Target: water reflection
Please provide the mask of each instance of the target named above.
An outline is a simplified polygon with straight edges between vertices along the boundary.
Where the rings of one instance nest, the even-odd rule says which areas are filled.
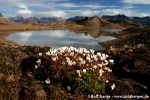
[[[86,28],[82,29],[83,28],[74,30],[73,31],[77,33],[82,33],[80,32],[85,33],[85,35],[86,37],[88,33],[89,34],[94,38],[97,38],[108,33],[117,33],[123,31],[119,29],[115,29],[101,28],[102,29],[96,28]]]
[[[34,31],[22,32],[18,32],[14,34],[12,34],[6,37],[6,39],[12,40],[22,45],[43,46],[49,46],[55,48],[56,48],[64,46],[69,46],[80,47],[84,47],[88,49],[93,49],[98,50],[102,49],[102,46],[98,44],[99,42],[104,41],[115,39],[114,37],[108,36],[99,36],[103,34],[98,31],[93,31],[93,34],[92,31],[90,36],[90,34],[85,32],[86,33],[80,33],[72,32],[68,30],[46,30],[44,31]]]

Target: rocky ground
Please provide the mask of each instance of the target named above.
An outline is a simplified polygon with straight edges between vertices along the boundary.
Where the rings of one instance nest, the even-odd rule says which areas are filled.
[[[126,45],[133,47],[138,45],[139,44],[143,44],[147,47],[150,48],[150,28],[148,27],[142,28],[139,27],[135,28],[130,28],[126,29],[119,33],[113,33],[108,35],[113,35],[117,37],[117,39],[110,41],[102,42],[98,44],[102,44],[100,45],[104,46],[104,48],[109,49],[111,46],[115,48],[120,48],[125,46]]]
[[[0,42],[0,87],[1,85],[0,92],[0,100],[51,100],[50,97],[56,100],[65,99],[77,99],[81,100],[86,99],[91,99],[82,95],[75,96],[71,95],[67,92],[65,87],[57,86],[53,84],[47,86],[44,81],[39,79],[35,76],[34,67],[36,61],[39,57],[38,53],[41,52],[44,54],[51,48],[47,47],[27,46],[22,46],[12,41],[5,40],[5,39],[1,33]],[[114,59],[115,64],[112,67],[113,72],[112,73],[109,80],[109,84],[115,83],[115,89],[111,91],[110,87],[106,87],[105,92],[101,95],[106,96],[114,96],[111,98],[112,100],[117,98],[116,96],[142,96],[147,99],[141,98],[141,100],[147,100],[148,94],[150,97],[150,50],[149,39],[150,33],[149,29],[128,29],[123,32],[122,35],[118,35],[118,39],[110,42],[103,43],[107,49],[100,51],[109,54],[111,59]],[[46,55],[42,59],[46,61]],[[127,100],[132,100],[131,98],[127,97]],[[141,43],[143,45],[137,45]],[[50,64],[47,61],[46,64]],[[119,97],[119,100],[123,97]]]

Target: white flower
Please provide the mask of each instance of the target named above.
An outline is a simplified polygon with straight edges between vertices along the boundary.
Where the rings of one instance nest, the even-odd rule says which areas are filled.
[[[84,52],[83,56],[87,55],[85,54]]]
[[[83,60],[79,63],[82,64],[84,65],[86,62],[87,61]]]
[[[90,51],[93,55],[94,51],[93,48],[92,50],[91,48]]]
[[[89,52],[91,51],[86,51],[87,54],[91,53]]]
[[[114,90],[115,86],[114,82],[111,86],[111,89]]]
[[[110,59],[109,62],[113,64],[114,62],[114,60]]]
[[[108,65],[108,62],[104,62],[106,63],[102,62],[103,67],[104,66]]]
[[[83,69],[83,73],[86,73],[86,69]]]
[[[101,54],[100,51],[99,53],[98,51],[97,56],[99,56],[100,58]]]
[[[106,60],[104,60],[106,66],[107,64],[108,66],[108,61]]]
[[[74,47],[70,46],[70,50],[73,51],[74,49]]]
[[[74,52],[72,52],[71,51],[70,56],[74,56]]]
[[[82,77],[81,73],[80,75],[79,73],[79,77]]]
[[[107,83],[110,81],[106,80],[106,84]]]
[[[113,71],[112,70],[108,68],[107,70],[109,73]]]
[[[71,87],[69,86],[67,86],[67,90],[70,91],[71,89]]]
[[[103,61],[104,60],[106,59],[106,55],[104,54],[102,54]]]
[[[99,71],[100,76],[102,76],[102,75],[104,72],[101,68]]]
[[[69,61],[68,64],[70,66],[74,65],[73,64],[72,61]]]
[[[76,65],[76,62],[74,61],[71,63],[74,65]]]
[[[50,79],[46,79],[45,82],[46,84],[50,84]]]
[[[65,46],[60,49],[65,50],[69,47]]]
[[[70,47],[68,50],[68,53],[72,52],[71,51]]]
[[[36,69],[40,66],[37,65],[35,65],[35,69]]]
[[[47,53],[46,51],[46,55],[50,55],[50,54],[49,50]]]
[[[70,58],[68,57],[66,57],[66,61],[69,62],[70,60]]]
[[[87,60],[90,62],[91,60],[89,56],[87,56],[86,59]]]
[[[77,54],[78,53],[78,49],[75,48],[74,50]]]
[[[106,53],[105,57],[108,58],[109,57]]]
[[[107,71],[109,68],[105,67],[104,69]]]
[[[41,59],[38,59],[36,62],[40,64],[41,63]]]
[[[81,77],[80,70],[75,71],[78,73],[79,77]]]
[[[83,49],[82,48],[78,48],[80,49],[78,50],[81,55],[83,53]]]
[[[52,60],[55,61],[56,61],[56,57],[52,57]]]
[[[102,68],[102,64],[98,64],[99,67]]]
[[[95,69],[98,67],[95,65],[92,67]]]
[[[90,58],[93,59],[94,57],[94,55],[91,55]]]
[[[85,49],[83,49],[84,53],[87,53],[87,49],[83,48]]]
[[[80,74],[80,70],[76,70],[77,73]]]
[[[65,65],[65,62],[63,60],[62,64]]]
[[[103,61],[105,59],[103,57],[99,57],[101,58],[99,59]]]
[[[97,61],[98,61],[98,59],[95,55],[94,57],[94,60]]]
[[[57,49],[54,49],[53,52],[56,53],[57,51]]]
[[[83,59],[84,58],[79,58],[79,61],[82,61]]]
[[[86,48],[82,48],[84,52],[85,50],[86,52]]]
[[[42,56],[42,53],[39,53],[39,56]]]
[[[64,52],[68,52],[68,48],[63,49],[66,51]]]
[[[51,52],[51,54],[49,55],[56,56],[57,56],[57,53]]]

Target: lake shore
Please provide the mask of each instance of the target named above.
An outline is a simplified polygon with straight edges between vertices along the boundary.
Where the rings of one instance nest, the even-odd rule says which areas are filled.
[[[150,52],[149,45],[150,33],[149,29],[128,29],[123,32],[124,33],[119,33],[118,38],[115,40],[105,42],[101,43],[105,48],[104,50],[100,50],[100,52],[104,52],[104,53],[108,54],[110,59],[114,59],[114,64],[111,69],[113,70],[109,80],[110,85],[111,84],[115,83],[116,87],[112,92],[109,88],[106,88],[105,93],[101,94],[105,96],[108,95],[114,96],[118,95],[122,96],[129,95],[139,96],[139,95],[143,96],[142,100],[144,100],[144,96],[149,95],[150,97],[150,79],[149,81],[150,73],[149,75],[150,67]],[[5,36],[11,33],[8,32],[8,33],[0,34],[0,70],[0,83],[1,87],[0,92],[0,99],[2,100],[11,99],[16,100],[21,99],[19,100],[25,99],[25,100],[29,99],[40,100],[46,100],[51,96],[56,97],[54,96],[58,96],[63,99],[67,98],[74,99],[84,99],[88,97],[80,96],[76,97],[73,95],[69,95],[69,94],[64,88],[66,87],[59,87],[51,84],[49,88],[44,82],[39,80],[35,78],[34,73],[29,67],[28,72],[23,74],[22,70],[22,64],[25,66],[34,66],[35,61],[39,58],[38,52],[39,53],[40,52],[44,54],[50,49],[50,47],[28,46],[22,46],[17,43],[5,39],[4,36]],[[110,51],[110,46],[112,46],[111,50]],[[53,90],[52,91],[54,92],[47,92],[49,91]],[[115,99],[116,98],[112,98],[112,100]],[[116,34],[118,33],[113,33]],[[141,44],[143,45],[138,45]]]
[[[144,44],[147,48],[150,48],[150,28],[130,28],[126,29],[119,33],[120,34],[116,33],[110,34],[111,35],[115,35],[118,37],[114,40],[103,42],[98,43],[100,44],[105,47],[103,48],[105,49],[110,49],[110,47],[118,48],[122,48],[126,45],[131,46],[129,47],[134,47],[140,44]]]

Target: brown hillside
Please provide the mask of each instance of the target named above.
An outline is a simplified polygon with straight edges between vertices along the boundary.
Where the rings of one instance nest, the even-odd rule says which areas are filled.
[[[135,27],[142,27],[144,25],[133,23],[135,22],[128,20],[124,20],[126,21],[108,21],[112,23],[118,24],[126,28]]]
[[[84,27],[88,27],[92,28],[90,27],[95,28],[102,28],[100,27],[107,28],[115,28],[124,29],[124,27],[120,25],[116,24],[106,21],[101,18],[97,17],[99,16],[95,16],[91,18],[89,18],[87,17],[83,19],[75,19],[73,22],[79,25],[83,25]]]
[[[85,22],[84,23],[85,26],[90,27],[100,27],[101,25],[101,24],[105,23],[105,21],[97,16],[92,17],[94,18],[89,19]]]
[[[16,23],[4,17],[0,17],[0,25],[15,25]]]
[[[32,24],[32,22],[28,19],[27,19],[23,21],[22,24]]]
[[[117,24],[114,23],[107,22],[103,23],[102,27],[109,28],[116,28],[123,29],[125,28],[121,25]]]

